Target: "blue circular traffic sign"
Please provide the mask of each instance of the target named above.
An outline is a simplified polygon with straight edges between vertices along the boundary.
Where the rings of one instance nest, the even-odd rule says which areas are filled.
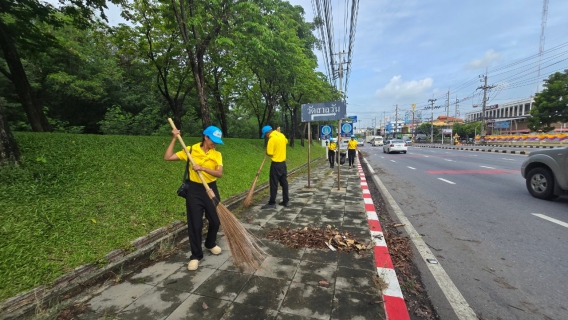
[[[352,131],[352,127],[351,123],[346,123],[342,125],[342,129],[343,133],[351,133]]]
[[[321,130],[323,135],[330,135],[332,131],[332,130],[331,126],[325,125],[324,127],[323,125]]]

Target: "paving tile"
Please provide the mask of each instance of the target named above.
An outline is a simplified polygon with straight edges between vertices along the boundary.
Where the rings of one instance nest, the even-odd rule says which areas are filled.
[[[233,301],[241,291],[247,281],[252,275],[221,270],[218,270],[201,284],[194,292],[196,294],[224,300]]]
[[[234,264],[232,257],[226,260],[226,261],[223,265],[219,267],[219,270],[229,271],[232,272],[245,274],[249,274],[249,275],[253,274],[255,270],[248,268],[244,270],[242,270],[236,267]]]
[[[284,279],[291,280],[294,276],[300,262],[300,259],[282,258],[274,257],[268,256],[262,264],[260,269],[255,272],[255,275],[264,277],[280,279]]]
[[[166,320],[194,320],[199,319],[216,320],[221,319],[226,312],[230,309],[231,302],[223,300],[192,294],[167,317]]]
[[[338,256],[338,252],[327,249],[316,249],[306,248],[303,256],[302,260],[319,263],[333,264],[337,266]]]
[[[319,319],[329,319],[331,315],[333,293],[332,289],[292,282],[290,287],[279,311],[290,314]]]
[[[277,311],[263,308],[262,307],[233,303],[229,309],[222,318],[222,320],[239,320],[243,319],[248,320],[273,319],[277,316]]]
[[[120,319],[131,320],[159,320],[164,319],[174,311],[182,302],[188,298],[190,294],[185,292],[181,292],[161,287],[156,287],[147,292],[119,314]]]
[[[347,253],[338,253],[338,266],[343,267],[361,269],[367,270],[376,271],[376,267],[375,265],[374,258],[372,250],[366,250],[360,254],[355,252]]]
[[[339,267],[337,271],[337,277],[335,286],[336,290],[342,290],[346,291],[363,293],[371,295],[376,295],[378,291],[373,281],[373,276],[377,273],[369,270],[346,268]]]
[[[216,271],[215,269],[203,267],[200,265],[198,269],[193,271],[189,271],[185,266],[162,281],[159,286],[179,291],[185,292],[192,293]]]
[[[292,281],[315,286],[319,286],[319,281],[325,281],[331,284],[335,283],[336,272],[337,268],[337,264],[335,263],[328,264],[324,263],[318,263],[307,261],[302,261],[299,266],[297,271],[292,280]]]
[[[118,312],[129,306],[131,304],[137,299],[153,288],[153,286],[147,284],[124,282],[117,285],[109,287],[98,295],[92,298],[89,302],[90,305],[86,311],[93,311],[100,314],[113,314]]]
[[[154,285],[156,285],[162,281],[173,273],[179,270],[183,265],[182,263],[165,261],[160,261],[144,269],[135,275],[131,277],[128,281],[134,283],[144,283]]]
[[[279,312],[279,313],[275,320],[311,320],[315,318],[313,318],[305,317],[297,315],[284,313],[283,312]]]
[[[256,276],[252,276],[246,284],[243,290],[242,290],[234,301],[235,303],[246,304],[253,306],[260,306],[263,308],[277,310],[284,298],[290,284],[290,281],[283,279],[278,279]]]
[[[262,240],[262,247],[266,247],[265,250],[270,256],[275,257],[282,258],[297,259],[301,259],[305,249],[301,248],[295,249],[296,248],[287,247],[275,241],[269,240]]]
[[[335,290],[335,297],[333,301],[333,310],[331,315],[331,319],[336,320],[357,320],[380,319],[385,319],[384,309],[383,304],[377,301],[382,301],[382,297],[379,295],[371,295],[340,290]]]

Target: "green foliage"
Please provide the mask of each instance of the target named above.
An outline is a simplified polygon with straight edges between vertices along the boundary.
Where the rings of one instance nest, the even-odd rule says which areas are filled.
[[[479,134],[480,130],[481,122],[477,121],[478,122],[473,122],[465,124],[459,123],[454,124],[453,129],[452,127],[453,133],[453,135],[457,133],[460,137],[461,139],[472,138],[476,135],[474,134]]]
[[[0,301],[39,285],[48,285],[59,276],[83,264],[102,262],[106,253],[119,248],[130,248],[129,242],[176,220],[185,220],[185,202],[175,194],[183,176],[184,162],[164,162],[163,155],[171,137],[125,136],[15,132],[22,156],[22,164],[17,166],[0,167],[0,219],[2,223],[0,253]],[[249,189],[264,156],[264,139],[224,139],[225,145],[218,147],[223,156],[224,174],[219,183],[221,198],[225,199]],[[288,168],[292,169],[307,162],[307,147],[288,148]],[[258,184],[268,181],[269,165],[265,165],[259,179]],[[326,150],[312,146],[312,159],[323,156]],[[199,142],[201,137],[186,137],[184,142],[188,145]]]
[[[546,80],[544,85],[545,89],[536,95],[535,100],[534,107],[529,113],[533,116],[529,120],[529,128],[534,131],[550,132],[556,128],[552,124],[568,122],[568,70],[565,70],[564,73],[557,72],[553,74]]]
[[[143,110],[138,115],[133,115],[130,113],[122,110],[120,106],[114,106],[109,108],[103,120],[99,122],[101,132],[105,134],[126,135],[128,134],[133,135],[153,135],[158,126],[158,122],[162,122],[162,118],[155,108],[147,108]]]

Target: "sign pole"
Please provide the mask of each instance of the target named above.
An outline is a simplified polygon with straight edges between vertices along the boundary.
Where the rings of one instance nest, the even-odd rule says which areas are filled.
[[[339,119],[338,124],[338,134],[337,153],[337,165],[338,169],[337,174],[337,179],[338,189],[336,190],[340,191],[340,159],[341,157],[340,152],[341,132],[341,119]]]
[[[311,169],[310,171],[311,162],[310,158],[311,152],[311,138],[312,140],[311,131],[311,122],[307,122],[308,128],[308,186],[306,187],[310,188],[311,187],[310,182],[311,178],[310,180]]]

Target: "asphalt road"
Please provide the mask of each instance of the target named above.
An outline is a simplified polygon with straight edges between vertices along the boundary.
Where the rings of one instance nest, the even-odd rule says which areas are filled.
[[[568,215],[568,196],[549,201],[539,200],[530,196],[520,173],[520,166],[526,155],[504,154],[440,149],[409,147],[407,154],[384,154],[381,147],[366,146],[360,149],[407,217],[434,253],[456,286],[475,312],[483,319],[568,319]],[[415,255],[417,265],[421,269],[426,287],[442,319],[456,318],[419,255]],[[546,217],[558,220],[565,225],[549,221]]]

